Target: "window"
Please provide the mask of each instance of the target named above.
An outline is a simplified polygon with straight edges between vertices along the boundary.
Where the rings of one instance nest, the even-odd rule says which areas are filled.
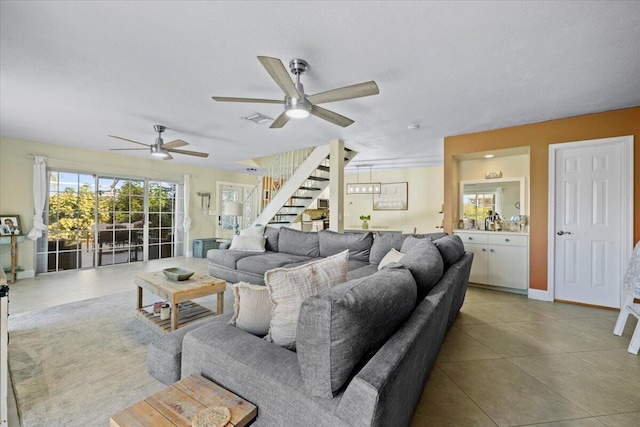
[[[116,177],[93,175],[71,172],[49,170],[49,196],[45,216],[49,230],[37,241],[36,273],[127,263],[182,255],[184,247],[183,212],[184,201],[182,184],[137,178]]]
[[[482,223],[488,215],[489,211],[495,212],[496,200],[496,193],[472,193],[472,194],[463,194],[463,219],[467,220],[471,220],[478,224]]]

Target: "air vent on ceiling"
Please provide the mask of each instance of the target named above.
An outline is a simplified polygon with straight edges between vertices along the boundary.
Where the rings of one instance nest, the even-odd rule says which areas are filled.
[[[262,124],[267,123],[271,121],[273,121],[273,119],[269,117],[259,113],[255,113],[253,114],[242,118],[251,121],[257,124]]]

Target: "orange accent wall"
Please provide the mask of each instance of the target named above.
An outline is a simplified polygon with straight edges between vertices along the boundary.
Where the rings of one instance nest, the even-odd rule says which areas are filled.
[[[529,184],[530,204],[530,289],[547,290],[547,255],[549,144],[633,135],[634,141],[634,243],[640,239],[640,106],[549,121],[462,135],[446,137],[444,141],[444,177],[445,231],[451,234],[454,208],[457,204],[454,199],[457,194],[457,162],[454,157],[461,154],[518,147],[529,147],[530,157],[530,180]]]

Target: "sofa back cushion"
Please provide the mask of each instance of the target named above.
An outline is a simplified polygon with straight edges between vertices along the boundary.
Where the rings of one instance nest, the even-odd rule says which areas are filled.
[[[417,295],[418,301],[422,300],[436,284],[442,276],[444,271],[444,263],[440,253],[431,239],[423,238],[425,239],[414,239],[417,241],[407,250],[402,258],[398,263],[408,268],[415,280],[417,287]],[[394,265],[393,263],[388,265]]]
[[[318,232],[319,240],[319,249],[321,257],[327,257],[341,252],[347,249],[349,250],[349,260],[369,262],[369,256],[373,240],[373,235],[371,232],[361,233],[338,233],[328,230],[322,230]]]
[[[449,235],[433,241],[439,251],[444,261],[444,266],[446,270],[463,256],[465,252],[464,245],[461,239],[458,235]]]
[[[320,257],[319,242],[319,237],[317,232],[304,232],[286,227],[281,227],[279,233],[278,246],[279,252],[312,257]]]
[[[369,261],[372,264],[379,264],[382,259],[388,254],[391,249],[395,249],[400,251],[405,240],[410,236],[420,239],[425,238],[437,239],[447,235],[446,233],[440,233],[412,234],[382,233],[376,234],[374,240],[371,250]]]
[[[337,285],[326,291],[306,299],[303,303],[300,312],[297,334],[297,355],[306,391],[312,396],[331,398],[346,382],[365,356],[377,350],[380,346],[412,312],[416,304],[416,285],[412,275],[405,267],[396,264],[372,275]]]
[[[265,339],[283,347],[294,350],[296,346],[296,332],[300,307],[305,299],[340,283],[345,282],[347,278],[348,250],[330,257],[291,268],[276,268],[265,273],[265,283],[273,306],[269,329]]]
[[[265,226],[263,234],[266,239],[265,249],[268,251],[278,252],[278,247],[279,247],[278,243],[279,239],[280,228],[277,227]]]

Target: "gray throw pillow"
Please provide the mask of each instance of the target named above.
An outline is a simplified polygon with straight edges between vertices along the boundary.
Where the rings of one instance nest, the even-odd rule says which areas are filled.
[[[298,360],[305,388],[310,395],[331,399],[335,394],[347,381],[363,358],[375,351],[411,314],[416,304],[416,285],[411,273],[404,267],[397,265],[393,267],[388,267],[370,276],[339,284],[328,290],[306,299],[301,306],[296,339]]]
[[[278,244],[279,252],[312,257],[316,258],[320,256],[319,245],[319,236],[317,232],[304,232],[286,227],[281,227],[279,235]]]
[[[376,234],[370,251],[369,262],[372,264],[379,264],[382,259],[388,254],[391,249],[401,250],[402,245],[404,241],[410,234],[382,233]]]
[[[464,245],[461,239],[458,235],[450,235],[433,241],[439,251],[444,261],[445,270],[447,269],[461,258],[465,252]]]
[[[338,233],[328,230],[322,230],[318,232],[319,240],[320,257],[327,257],[343,251],[349,249],[349,261],[356,261],[369,262],[369,256],[373,240],[373,235],[371,232],[361,233]]]
[[[424,237],[408,236],[404,241],[401,247],[400,252],[405,253],[409,251],[418,243],[424,239],[433,240],[429,237]]]
[[[425,297],[442,277],[444,270],[444,263],[439,251],[430,239],[421,239],[410,249],[409,249],[398,263],[406,266],[414,277],[417,286],[418,302],[422,301]]]

